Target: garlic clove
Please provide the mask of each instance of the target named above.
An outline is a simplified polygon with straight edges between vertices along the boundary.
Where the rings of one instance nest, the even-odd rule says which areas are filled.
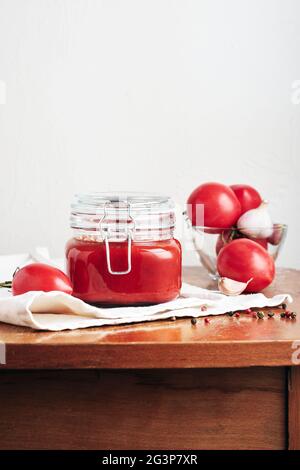
[[[236,296],[242,293],[246,288],[253,278],[249,279],[246,283],[233,280],[229,278],[223,277],[221,277],[218,281],[218,287],[220,291],[221,292],[226,295],[231,296]]]
[[[239,219],[237,223],[237,226],[240,232],[247,236],[254,238],[267,238],[271,236],[273,232],[273,224],[272,220],[268,211],[268,201],[263,201],[259,207],[255,209],[252,209],[244,213]]]

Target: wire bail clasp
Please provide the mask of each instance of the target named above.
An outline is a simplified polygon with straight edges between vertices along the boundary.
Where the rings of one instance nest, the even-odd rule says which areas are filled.
[[[105,243],[106,253],[106,257],[108,272],[113,275],[125,275],[130,273],[132,268],[132,246],[133,234],[135,227],[135,223],[133,218],[131,214],[131,206],[129,202],[126,202],[127,212],[127,221],[126,228],[124,231],[124,235],[126,236],[127,248],[127,269],[123,271],[117,271],[113,270],[111,265],[110,248],[110,244],[111,230],[108,223],[105,227],[104,223],[107,216],[107,207],[113,201],[109,201],[104,204],[104,213],[102,218],[99,223],[101,234],[103,239]]]

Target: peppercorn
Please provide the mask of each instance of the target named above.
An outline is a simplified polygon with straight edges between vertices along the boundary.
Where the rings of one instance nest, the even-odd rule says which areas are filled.
[[[251,314],[252,314],[252,311],[249,307],[246,311],[246,313]]]
[[[286,303],[282,303],[282,309],[286,310],[287,306],[287,304]]]
[[[206,305],[202,305],[201,307],[201,311],[206,311],[207,310],[207,306]]]
[[[269,313],[268,311],[268,317],[270,318],[274,317],[275,313],[274,315],[274,312],[270,311]]]
[[[231,317],[233,316],[235,312],[234,311],[230,311],[226,313],[228,314],[227,315]]]
[[[296,312],[292,312],[291,314],[291,318],[294,319],[297,317],[297,313]]]
[[[235,315],[236,318],[239,318],[240,317],[240,313],[238,311]]]
[[[281,312],[280,314],[281,318],[286,318],[286,313],[285,312]]]
[[[192,325],[196,325],[197,323],[197,318],[192,318],[191,321]]]
[[[209,318],[206,317],[204,320],[206,324],[209,324],[210,322]]]
[[[263,319],[265,315],[263,311],[259,311],[257,312],[257,316],[259,319]]]

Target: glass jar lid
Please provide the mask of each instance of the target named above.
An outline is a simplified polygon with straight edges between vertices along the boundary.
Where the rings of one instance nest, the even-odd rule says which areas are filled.
[[[166,196],[158,195],[147,193],[130,192],[126,193],[113,193],[91,192],[89,193],[76,194],[73,202],[71,205],[71,212],[70,223],[72,228],[76,229],[76,233],[89,236],[93,236],[97,239],[104,239],[108,237],[110,241],[126,239],[129,231],[133,240],[144,240],[163,239],[170,238],[173,234],[175,226],[175,208],[172,199]]]

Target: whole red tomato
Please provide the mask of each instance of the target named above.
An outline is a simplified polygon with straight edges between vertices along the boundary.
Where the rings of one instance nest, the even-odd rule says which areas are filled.
[[[247,238],[262,246],[263,248],[267,250],[268,248],[268,240],[266,239],[252,238],[247,237],[241,233],[235,230],[225,230],[218,236],[216,244],[216,254],[218,255],[221,249],[227,244],[233,241],[234,239]]]
[[[275,268],[273,259],[264,248],[257,243],[248,239],[245,238],[234,240],[222,248],[217,258],[217,268],[220,276],[225,277],[242,282],[247,282],[249,279],[254,278],[248,285],[245,291],[248,292],[258,292],[265,288],[273,281],[275,273]]]
[[[32,263],[16,271],[12,283],[12,291],[13,295],[19,295],[29,291],[43,291],[47,292],[52,291],[61,291],[71,295],[73,290],[70,280],[64,272],[52,266],[42,263]]]
[[[188,214],[193,226],[202,225],[206,227],[225,229],[234,226],[241,214],[241,207],[239,202],[233,191],[230,187],[220,183],[210,182],[201,185],[194,190],[189,197],[187,203],[187,208]],[[199,214],[201,219],[202,207],[204,210],[204,221],[199,220]],[[218,233],[218,231],[214,231],[214,233]]]
[[[249,210],[259,207],[262,202],[261,197],[257,190],[252,187],[248,185],[242,184],[230,185],[241,205],[241,215]]]

